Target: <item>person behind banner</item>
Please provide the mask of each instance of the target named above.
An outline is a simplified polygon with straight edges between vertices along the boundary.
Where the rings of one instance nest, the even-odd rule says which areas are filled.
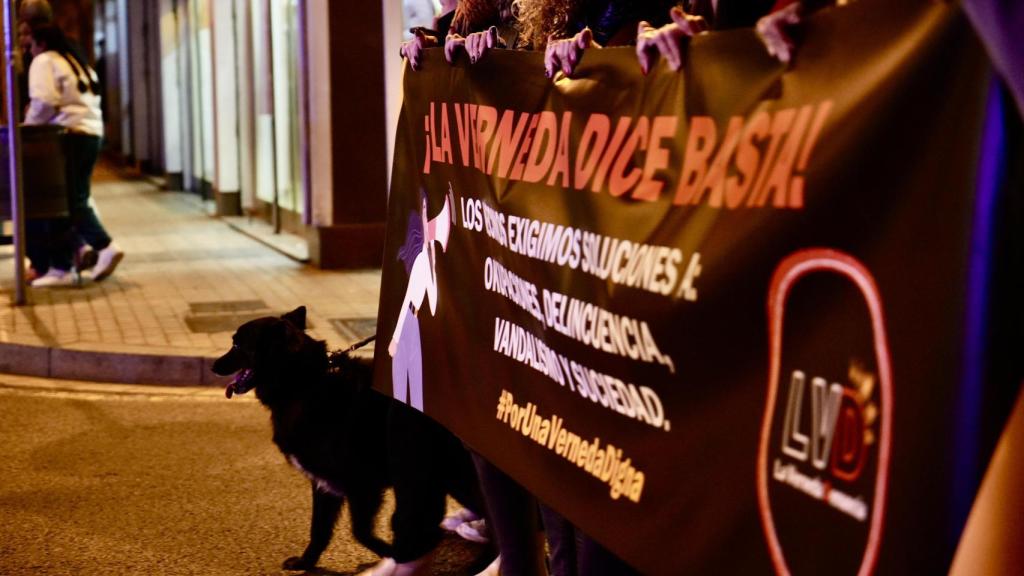
[[[92,173],[99,154],[103,132],[103,123],[97,74],[74,52],[60,28],[51,25],[33,29],[31,48],[33,58],[29,71],[29,85],[30,101],[25,120],[27,125],[55,124],[67,128],[66,145],[69,190],[68,195],[70,219],[54,219],[49,222],[48,237],[55,240],[32,266],[47,273],[31,282],[33,287],[72,286],[79,280],[72,269],[76,232],[97,251],[97,261],[93,273],[93,280],[101,280],[110,275],[123,257],[123,253],[110,237],[90,204],[90,185]]]
[[[459,3],[460,11],[464,15],[461,30],[453,30],[445,38],[445,58],[450,64],[455,62],[459,52],[465,52],[471,63],[477,63],[491,48],[519,48],[519,32],[513,12],[514,0],[470,0]]]
[[[458,2],[454,10],[439,18],[432,30],[413,28],[414,38],[403,43],[400,50],[401,57],[409,59],[411,69],[419,71],[423,51],[428,48],[440,46],[443,40],[446,61],[453,64],[458,53],[465,50],[472,63],[478,61],[488,49],[497,47],[506,48],[516,47],[518,40],[518,33],[512,11],[512,0],[463,0]]]
[[[689,38],[706,31],[749,27],[754,26],[758,36],[769,54],[784,63],[790,62],[796,48],[790,31],[812,12],[837,3],[844,4],[835,0],[763,0],[749,1],[721,0],[714,2],[707,0],[691,0],[682,5],[672,8],[670,15],[672,22],[657,29],[648,22],[640,22],[637,31],[637,55],[642,71],[647,74],[658,58],[662,57],[673,71],[682,69],[684,49]]]
[[[770,13],[759,19],[756,25],[756,31],[769,54],[783,63],[789,63],[795,54],[796,44],[791,33],[792,29],[800,24],[810,14],[820,9],[837,4],[841,5],[846,4],[846,0],[778,0]]]
[[[549,573],[553,576],[574,576],[581,574],[631,575],[637,573],[610,552],[581,532],[573,525],[481,455],[471,451],[488,509],[488,521],[499,547],[502,573],[526,576]],[[522,32],[524,7],[532,11],[533,24],[547,23],[559,10],[576,18],[584,29],[573,39],[562,42],[548,42],[551,35],[532,41],[535,46],[547,46],[548,57],[584,37],[588,46],[601,47],[593,40],[595,32],[600,42],[609,45],[628,43],[630,35],[622,32],[634,26],[640,14],[653,18],[664,13],[669,2],[655,0],[637,3],[625,2],[587,2],[566,4],[558,2],[490,1],[472,0],[460,2],[457,8],[456,22],[469,33],[453,31],[446,36],[445,59],[453,64],[461,51],[466,52],[471,64],[475,64],[492,48],[531,48],[531,41]],[[542,531],[548,542],[547,573],[544,568],[544,546],[541,537]],[[413,68],[417,69],[413,54],[409,56]]]
[[[604,46],[628,46],[635,42],[635,30],[640,21],[654,22],[659,25],[667,21],[669,8],[676,3],[672,0],[649,0],[637,1],[615,0],[516,0],[516,14],[524,44],[536,50],[545,49],[545,75],[551,79],[560,71],[567,76],[571,76],[586,50],[600,48]]]

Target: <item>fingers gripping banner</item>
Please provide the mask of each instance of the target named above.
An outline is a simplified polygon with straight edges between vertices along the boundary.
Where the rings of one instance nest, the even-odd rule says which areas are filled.
[[[956,6],[910,2],[898,7],[868,0],[815,15],[806,25],[794,67],[769,59],[751,30],[714,33],[693,39],[681,74],[660,66],[644,77],[630,49],[588,50],[573,77],[544,78],[541,54],[496,50],[474,65],[445,63],[440,50],[428,51],[421,72],[407,70],[394,165],[379,321],[376,388],[434,417],[553,508],[645,573],[810,573],[938,572],[946,569],[999,426],[963,447],[960,432],[982,415],[1006,418],[999,409],[958,414],[970,385],[1013,394],[1021,380],[1020,364],[998,357],[997,346],[972,356],[973,327],[992,337],[1003,334],[984,321],[995,308],[1020,315],[991,296],[1002,253],[977,258],[978,229],[998,235],[999,181],[984,193],[978,173],[991,78],[985,57]]]

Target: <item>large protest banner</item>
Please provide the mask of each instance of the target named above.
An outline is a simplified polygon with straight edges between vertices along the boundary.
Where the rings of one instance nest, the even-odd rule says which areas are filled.
[[[645,573],[940,573],[947,570],[984,468],[1022,380],[1020,155],[1020,124],[993,82],[987,58],[956,4],[866,0],[816,14],[803,28],[796,63],[788,68],[769,58],[751,30],[712,33],[693,39],[681,74],[662,66],[644,77],[630,49],[590,50],[572,78],[546,79],[540,54],[494,50],[475,65],[445,63],[440,50],[429,51],[420,72],[406,71],[393,174],[379,316],[376,387],[435,418],[552,507]]]

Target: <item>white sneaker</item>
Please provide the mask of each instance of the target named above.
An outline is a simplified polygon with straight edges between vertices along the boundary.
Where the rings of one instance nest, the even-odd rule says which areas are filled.
[[[467,508],[462,508],[448,516],[442,521],[440,525],[444,530],[451,531],[455,531],[458,526],[466,522],[479,519],[479,516]]]
[[[78,280],[73,272],[50,267],[44,275],[33,280],[30,285],[35,288],[54,287],[68,287],[78,285]]]
[[[357,574],[357,576],[393,576],[396,570],[396,562],[391,558],[383,558],[375,565]]]
[[[92,275],[93,281],[100,281],[112,274],[117,266],[124,256],[124,253],[116,244],[112,243],[105,248],[97,252],[97,261],[93,269]]]
[[[486,543],[490,541],[485,519],[476,519],[478,520],[468,521],[461,524],[456,527],[455,532],[464,539],[470,541],[480,543]]]
[[[433,551],[420,558],[409,562],[399,563],[395,564],[395,569],[392,576],[429,576],[429,571],[433,554]]]
[[[399,564],[391,558],[384,558],[375,565],[357,574],[357,576],[425,576],[430,568],[432,553],[428,554],[414,561]]]

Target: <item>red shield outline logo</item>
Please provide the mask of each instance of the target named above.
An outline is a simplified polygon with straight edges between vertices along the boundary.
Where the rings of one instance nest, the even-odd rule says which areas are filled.
[[[775,570],[779,574],[789,575],[790,571],[777,534],[770,505],[768,485],[768,454],[773,414],[776,404],[782,355],[783,315],[787,296],[797,281],[807,275],[821,272],[838,274],[851,280],[863,296],[870,314],[882,404],[878,450],[878,466],[869,532],[865,553],[858,572],[859,576],[871,574],[876,562],[884,521],[887,484],[892,437],[893,387],[891,361],[880,294],[873,278],[865,266],[850,255],[832,249],[816,248],[798,251],[784,259],[776,269],[771,281],[767,303],[770,365],[769,385],[758,454],[757,489],[760,516]]]

